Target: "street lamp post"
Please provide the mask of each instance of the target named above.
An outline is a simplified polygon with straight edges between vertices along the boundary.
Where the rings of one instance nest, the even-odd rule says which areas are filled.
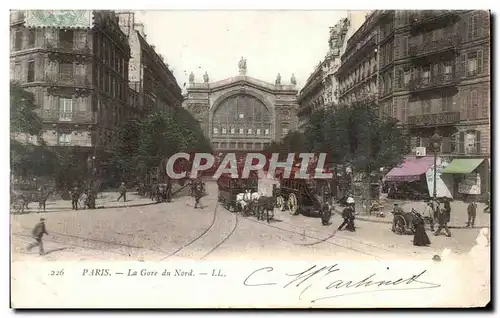
[[[433,198],[436,199],[437,195],[437,190],[436,186],[437,182],[436,177],[437,179],[437,166],[436,168],[437,162],[437,153],[440,149],[441,145],[441,137],[437,131],[436,131],[431,138],[431,144],[434,155],[434,161],[433,180],[434,180],[433,185]]]

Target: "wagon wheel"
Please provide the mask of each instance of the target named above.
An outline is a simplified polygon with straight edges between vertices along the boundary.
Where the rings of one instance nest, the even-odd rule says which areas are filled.
[[[395,227],[395,233],[401,235],[403,235],[405,232],[406,226],[406,222],[402,216],[396,216],[394,220],[395,224],[394,229]]]
[[[17,200],[12,203],[12,208],[14,209],[14,213],[21,213],[25,211],[23,211],[24,203],[23,201],[17,201]]]
[[[283,197],[282,196],[278,196],[276,199],[276,207],[281,211],[283,211],[285,207],[285,201]]]
[[[297,213],[298,209],[298,201],[296,195],[293,193],[292,192],[289,196],[288,200],[289,212],[291,215],[295,215]]]

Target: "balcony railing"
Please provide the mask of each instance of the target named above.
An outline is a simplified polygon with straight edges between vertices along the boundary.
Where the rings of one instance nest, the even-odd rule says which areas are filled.
[[[423,44],[414,45],[410,46],[409,51],[409,55],[413,57],[425,56],[442,51],[446,51],[452,49],[456,49],[461,42],[461,38],[458,34],[454,34],[448,37],[444,37],[438,40],[432,41],[426,41],[425,39]]]
[[[70,77],[68,76],[64,76],[60,74],[56,73],[49,73],[51,74],[46,74],[45,79],[45,81],[52,84],[64,86],[81,87],[91,88],[92,84],[91,80],[88,76],[76,75]]]
[[[459,83],[459,77],[452,73],[447,73],[445,74],[441,74],[430,77],[422,77],[411,80],[408,86],[408,89],[413,92],[422,91],[447,86],[451,86],[455,85]]]
[[[43,110],[41,116],[44,121],[52,123],[61,122],[80,124],[90,124],[95,123],[95,117],[93,113],[89,111],[63,111],[50,109],[48,110]]]
[[[413,13],[409,15],[410,21],[410,26],[415,27],[419,26],[426,23],[433,21],[439,18],[444,18],[442,17],[457,15],[459,11],[455,10],[420,10],[418,11]]]
[[[425,114],[412,116],[408,116],[407,125],[411,127],[430,126],[437,126],[455,124],[460,122],[460,112],[444,112],[440,113],[430,114]]]
[[[62,53],[85,54],[90,54],[91,50],[88,44],[89,43],[85,43],[83,44],[77,42],[61,41],[58,42],[54,40],[45,40],[45,48],[51,50]]]

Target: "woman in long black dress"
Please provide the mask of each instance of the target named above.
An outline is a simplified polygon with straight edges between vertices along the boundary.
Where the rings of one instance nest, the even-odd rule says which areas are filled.
[[[431,244],[431,242],[425,231],[425,222],[423,218],[419,215],[417,215],[414,220],[415,224],[415,232],[414,236],[413,243],[416,246],[426,246],[430,244]]]

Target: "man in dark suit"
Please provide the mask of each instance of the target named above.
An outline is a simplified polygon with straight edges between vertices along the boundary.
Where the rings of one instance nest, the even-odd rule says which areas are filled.
[[[42,239],[44,234],[48,235],[48,232],[46,231],[45,220],[44,218],[40,218],[40,222],[36,224],[32,231],[32,234],[35,240],[35,242],[29,245],[28,244],[27,250],[30,251],[33,247],[38,246],[39,246],[39,252],[40,256],[45,254],[43,246],[43,241]]]
[[[195,180],[194,193],[195,203],[194,208],[197,209],[199,204],[201,209],[202,207],[200,201],[200,200],[203,195],[203,190],[201,181],[197,180],[196,182]]]
[[[468,206],[468,216],[467,227],[471,226],[473,229],[475,221],[477,210],[477,204],[473,198],[472,200]]]
[[[447,225],[448,222],[450,222],[451,210],[450,202],[449,199],[445,199],[444,206],[442,209],[438,207],[438,221],[439,225],[437,230],[434,235],[437,236],[440,234],[442,229],[444,229],[447,237],[451,237],[451,233]]]
[[[78,188],[78,187],[75,186],[72,191],[71,193],[72,207],[73,210],[78,210],[78,201],[80,197],[80,192]]]

